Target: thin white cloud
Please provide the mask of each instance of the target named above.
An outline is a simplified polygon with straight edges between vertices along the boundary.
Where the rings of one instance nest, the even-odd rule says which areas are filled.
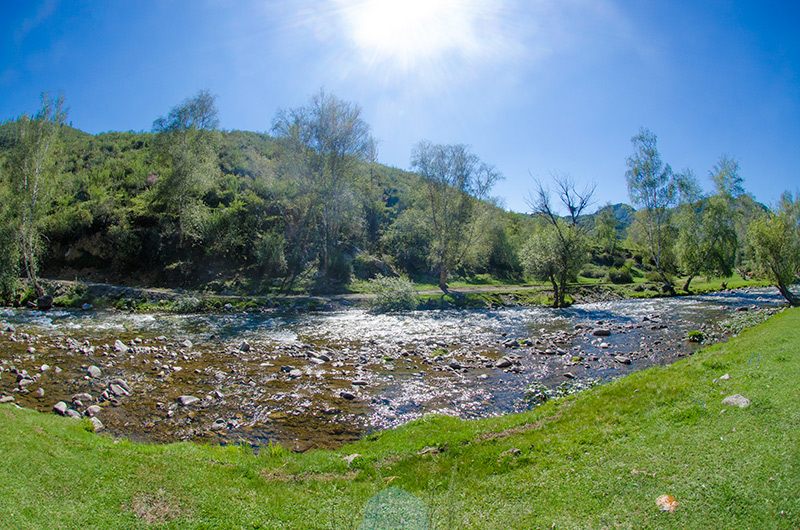
[[[14,41],[19,46],[26,37],[35,29],[53,15],[59,6],[60,0],[44,0],[38,7],[35,13],[32,17],[26,18],[14,32]]]

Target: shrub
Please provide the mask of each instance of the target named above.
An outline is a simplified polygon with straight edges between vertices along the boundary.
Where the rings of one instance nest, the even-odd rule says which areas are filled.
[[[414,291],[413,283],[406,278],[400,277],[392,278],[379,275],[374,279],[369,281],[367,290],[376,295],[370,304],[373,310],[384,312],[389,311],[410,310],[414,309],[418,306],[419,300]]]
[[[596,279],[604,277],[606,275],[605,270],[601,267],[592,264],[588,264],[583,267],[580,273],[580,275],[586,278],[591,278]]]
[[[633,283],[633,278],[630,270],[626,267],[618,268],[610,268],[607,274],[609,281],[615,284],[626,284]]]
[[[704,337],[704,335],[702,331],[696,330],[692,330],[688,332],[687,336],[687,340],[690,342],[699,343],[703,341]]]

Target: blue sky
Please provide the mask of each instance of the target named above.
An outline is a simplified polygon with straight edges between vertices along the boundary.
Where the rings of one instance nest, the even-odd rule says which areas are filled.
[[[424,138],[436,143],[465,143],[483,160],[496,166],[506,178],[492,190],[510,210],[527,211],[526,198],[536,177],[546,182],[552,173],[568,174],[580,184],[596,182],[595,207],[628,200],[624,174],[633,136],[643,126],[658,134],[661,157],[676,170],[691,168],[708,189],[708,171],[723,153],[739,161],[746,189],[762,202],[773,203],[783,191],[800,189],[800,1],[433,0],[301,0],[289,1],[175,0],[131,2],[111,0],[32,1],[0,0],[0,120],[36,110],[41,91],[64,91],[73,126],[91,133],[113,130],[149,130],[154,119],[202,88],[216,94],[222,128],[268,132],[277,109],[301,106],[322,87],[341,98],[358,103],[380,144],[379,162],[407,169],[412,145]]]

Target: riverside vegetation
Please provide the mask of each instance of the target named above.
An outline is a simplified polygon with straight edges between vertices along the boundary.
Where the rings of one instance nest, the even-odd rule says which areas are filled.
[[[800,482],[797,478],[800,411],[795,375],[800,369],[800,311],[791,308],[725,344],[715,345],[670,366],[652,368],[576,395],[549,401],[525,413],[472,421],[431,415],[393,430],[378,433],[334,451],[315,451],[295,455],[272,443],[255,453],[247,446],[208,446],[192,444],[145,445],[91,433],[91,424],[0,404],[0,446],[6,465],[0,467],[0,519],[7,528],[381,528],[362,524],[362,518],[384,512],[385,521],[405,510],[406,521],[417,516],[420,528],[797,528],[800,524]],[[737,393],[751,401],[744,409],[723,401]],[[656,500],[667,494],[678,503],[658,506]]]
[[[459,282],[492,285],[544,282],[554,291],[550,303],[558,307],[568,305],[576,283],[597,282],[634,286],[644,278],[666,293],[689,292],[695,277],[761,277],[773,283],[792,304],[798,301],[791,288],[800,265],[800,202],[788,191],[772,209],[757,203],[745,192],[737,161],[724,155],[708,173],[715,193],[706,197],[690,169],[677,174],[659,158],[655,134],[643,128],[635,137],[626,175],[632,201],[640,210],[619,203],[586,215],[594,188],[579,190],[571,176],[555,174],[553,180],[560,207],[551,202],[549,186],[539,181],[531,201],[532,216],[506,211],[489,198],[490,186],[503,176],[462,145],[437,145],[422,141],[413,150],[412,173],[378,164],[378,146],[357,105],[320,90],[302,107],[278,110],[269,127],[274,136],[253,132],[220,130],[214,95],[202,90],[154,121],[152,132],[113,132],[90,135],[66,125],[68,111],[63,96],[53,99],[44,93],[41,108],[35,115],[24,114],[0,125],[0,293],[7,303],[24,304],[46,293],[39,277],[151,287],[188,288],[217,295],[347,292],[371,289],[366,282],[377,277],[403,277],[446,290]],[[674,287],[678,277],[683,277],[682,290]]]

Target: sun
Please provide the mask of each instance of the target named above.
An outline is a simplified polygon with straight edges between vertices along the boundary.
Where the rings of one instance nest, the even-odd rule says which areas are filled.
[[[349,35],[354,45],[371,63],[391,63],[396,67],[406,70],[412,69],[421,63],[430,62],[450,52],[463,53],[465,49],[474,45],[474,10],[470,9],[475,0],[363,0],[349,3],[346,12]]]

